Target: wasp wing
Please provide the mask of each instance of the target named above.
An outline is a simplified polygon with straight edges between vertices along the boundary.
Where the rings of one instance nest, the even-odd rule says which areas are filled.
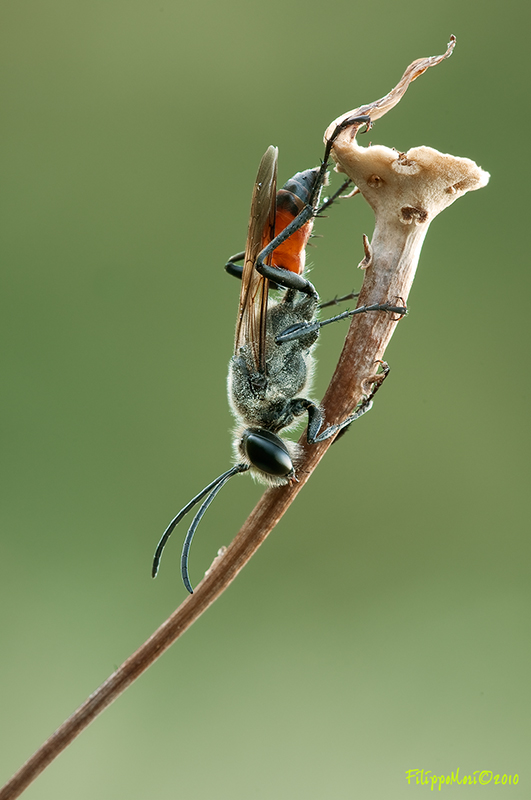
[[[237,356],[241,347],[249,344],[257,372],[264,373],[266,368],[265,359],[266,318],[269,281],[257,272],[255,265],[257,257],[263,248],[274,238],[275,220],[278,148],[270,146],[261,160],[253,192],[244,263],[235,341],[235,352]]]

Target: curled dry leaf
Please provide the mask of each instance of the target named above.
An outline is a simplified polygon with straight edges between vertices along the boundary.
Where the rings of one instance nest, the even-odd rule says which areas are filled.
[[[456,37],[452,35],[444,55],[417,59],[409,65],[398,84],[386,95],[382,98],[369,104],[361,106],[343,114],[331,123],[325,134],[325,141],[328,139],[337,126],[350,117],[357,117],[363,115],[369,115],[373,121],[383,116],[400,101],[412,81],[425,72],[429,67],[434,66],[449,58],[453,51],[456,43]]]
[[[486,186],[490,176],[469,159],[441,153],[433,148],[422,146],[414,148],[405,153],[378,144],[365,148],[358,145],[356,135],[361,124],[356,119],[365,114],[373,120],[380,118],[398,103],[406,91],[410,83],[430,67],[440,63],[452,54],[456,41],[452,35],[445,54],[416,60],[407,68],[399,83],[383,98],[352,110],[338,117],[328,128],[325,134],[325,142],[333,135],[339,125],[344,125],[352,117],[353,123],[344,127],[334,140],[332,156],[336,162],[336,171],[343,172],[349,176],[376,213],[376,225],[370,260],[366,254],[361,266],[367,268],[375,259],[374,248],[385,232],[386,250],[403,248],[399,241],[414,236],[417,244],[416,252],[417,260],[423,240],[432,219],[446,207],[468,191]]]
[[[490,176],[469,159],[452,156],[424,146],[414,148],[405,153],[380,145],[360,147],[355,138],[361,124],[359,116],[368,115],[372,120],[380,118],[399,102],[411,82],[430,67],[440,63],[452,54],[456,37],[452,37],[444,55],[416,60],[408,67],[399,83],[385,97],[341,115],[327,128],[325,142],[336,135],[331,153],[336,163],[336,170],[348,174],[375,212],[375,228],[371,244],[364,236],[364,257],[359,266],[366,272],[357,306],[369,306],[383,303],[406,304],[425,236],[433,218],[465,192],[486,186]],[[374,371],[374,361],[381,359],[398,320],[387,314],[378,314],[377,319],[367,314],[353,317],[338,367],[323,403],[331,420],[340,419],[362,397],[364,385]],[[337,125],[343,126],[338,134]]]

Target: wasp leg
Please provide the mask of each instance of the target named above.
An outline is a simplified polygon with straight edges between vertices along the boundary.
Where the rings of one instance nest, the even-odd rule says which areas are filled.
[[[318,300],[319,296],[313,284],[301,275],[284,268],[263,264],[258,265],[258,259],[255,266],[258,272],[278,287],[295,290],[309,295]]]
[[[225,269],[227,273],[241,280],[243,272],[243,265],[238,265],[236,262],[242,261],[245,256],[245,250],[230,257],[225,264]]]
[[[365,398],[359,405],[354,413],[338,424],[330,426],[320,433],[318,432],[323,422],[323,416],[320,408],[315,404],[307,400],[308,421],[307,438],[308,443],[312,444],[324,441],[334,436],[370,410],[373,404],[371,398]]]
[[[325,181],[332,148],[336,138],[344,128],[349,127],[357,123],[360,127],[363,123],[366,127],[364,133],[370,130],[372,123],[369,115],[360,115],[345,119],[341,123],[337,125],[329,139],[327,140],[324,154],[309,204],[313,207],[314,216],[318,214],[331,203],[325,202],[321,208],[314,208],[322,187]],[[335,194],[331,202],[336,200]],[[341,186],[340,191],[345,189]]]
[[[374,304],[367,306],[361,306],[353,310],[349,310],[323,321],[315,321],[307,323],[301,323],[291,326],[276,337],[275,342],[278,344],[294,340],[316,331],[328,324],[342,320],[360,313],[379,311],[398,314],[400,318],[407,314],[407,308],[404,306],[395,306],[387,302],[380,304]]]
[[[324,156],[307,204],[292,222],[283,229],[258,255],[255,263],[255,267],[259,273],[281,286],[299,291],[319,299],[318,293],[313,285],[303,277],[290,271],[270,266],[265,263],[274,250],[319,213],[324,208],[318,206],[319,197],[326,178],[327,170],[333,144],[338,135],[344,128],[357,123],[366,125],[366,130],[370,130],[371,122],[370,117],[366,115],[348,118],[338,125],[326,143]],[[325,202],[324,207],[328,207]]]
[[[335,140],[342,130],[355,124],[360,126],[364,124],[367,127],[360,133],[367,133],[372,127],[372,122],[369,115],[360,115],[356,116],[350,117],[347,118],[337,125],[333,132],[327,141],[325,151],[324,160],[328,160]]]
[[[230,257],[225,265],[225,269],[228,274],[241,280],[243,275],[243,265],[238,265],[236,262],[244,259],[245,255],[245,250]],[[282,288],[273,281],[270,281],[269,288],[274,290]]]
[[[360,292],[356,292],[352,291],[351,293],[341,296],[337,296],[333,299],[329,301],[320,304],[318,309],[321,309],[335,305],[337,305],[342,302],[349,301],[347,300],[353,299],[359,296]]]
[[[324,179],[324,174],[316,183],[310,199],[311,204],[306,205],[300,213],[258,254],[255,263],[255,268],[259,273],[279,286],[298,291],[309,295],[318,300],[319,296],[313,284],[301,275],[281,267],[277,267],[264,263],[278,246],[287,240],[291,235],[297,231],[315,215],[316,210],[312,204],[318,196]],[[317,187],[317,194],[314,193]]]
[[[389,365],[385,361],[380,361],[380,363],[383,371],[373,376],[373,379],[368,381],[372,383],[371,389],[367,397],[359,405],[356,413],[365,405],[369,404],[367,408],[362,413],[355,417],[356,419],[371,408],[373,404],[373,400],[374,396],[387,377],[390,371]],[[344,424],[334,440],[334,444],[345,434],[354,420],[350,420],[349,424]]]
[[[324,420],[323,414],[319,406],[308,399],[298,398],[294,400],[292,408],[294,415],[299,416],[306,411],[308,415],[307,442],[311,444],[322,442],[339,433],[343,428],[348,427],[351,423],[371,409],[373,400],[369,397],[364,399],[359,405],[356,411],[345,419],[342,423],[330,426],[320,433],[319,432]]]
[[[309,295],[318,300],[319,296],[313,284],[301,275],[279,267],[275,267],[264,263],[278,246],[284,242],[310,220],[318,212],[314,205],[322,187],[326,170],[321,170],[317,179],[308,204],[302,210],[258,255],[255,264],[255,268],[260,274],[279,285],[289,289],[293,289]]]
[[[349,187],[352,182],[353,181],[349,178],[343,182],[343,183],[335,193],[324,201],[320,207],[316,210],[316,216],[320,216],[322,212],[329,208],[337,199],[341,197],[344,191]]]
[[[322,442],[338,434],[342,435],[351,424],[372,409],[374,396],[388,375],[390,370],[387,362],[379,362],[382,367],[382,372],[376,375],[371,379],[372,385],[370,392],[358,405],[353,413],[340,423],[330,426],[320,433],[318,433],[323,423],[323,414],[319,406],[307,399],[299,398],[293,401],[296,411],[300,414],[307,410],[308,416],[307,441],[311,444]]]

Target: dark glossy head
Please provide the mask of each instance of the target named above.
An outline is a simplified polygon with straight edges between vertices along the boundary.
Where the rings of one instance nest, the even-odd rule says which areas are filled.
[[[241,441],[241,449],[252,465],[265,474],[275,477],[291,477],[294,473],[293,463],[285,442],[276,435],[264,429],[256,428],[244,430]]]

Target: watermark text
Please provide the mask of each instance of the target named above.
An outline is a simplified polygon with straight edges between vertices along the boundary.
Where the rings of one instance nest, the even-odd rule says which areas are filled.
[[[437,775],[430,770],[418,769],[411,769],[405,771],[406,779],[409,785],[415,784],[418,785],[429,786],[431,791],[436,790],[442,791],[443,786],[456,784],[463,785],[469,785],[473,784],[486,785],[490,784],[499,785],[517,785],[519,782],[519,774],[496,773],[490,770],[476,770],[473,772],[460,775],[460,767],[454,772],[453,770],[450,774],[446,774]]]

